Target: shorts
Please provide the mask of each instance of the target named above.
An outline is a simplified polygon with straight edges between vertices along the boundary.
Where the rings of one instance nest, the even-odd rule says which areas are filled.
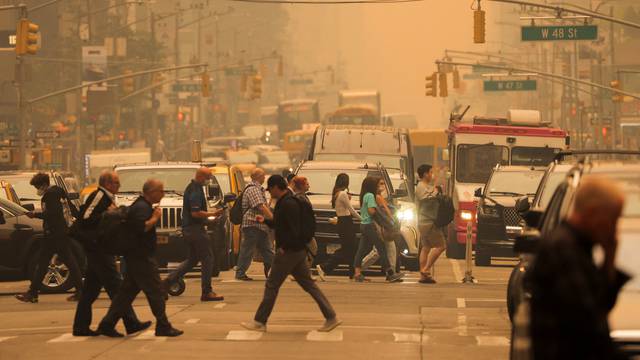
[[[436,228],[433,223],[419,225],[420,237],[422,246],[426,247],[435,248],[443,248],[446,246],[445,241],[443,230],[442,228]]]

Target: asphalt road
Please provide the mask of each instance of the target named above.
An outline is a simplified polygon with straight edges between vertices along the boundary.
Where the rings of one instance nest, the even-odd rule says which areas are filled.
[[[214,289],[226,297],[222,303],[200,303],[199,278],[187,278],[187,290],[182,296],[171,298],[167,304],[167,311],[174,326],[186,332],[181,338],[154,338],[152,330],[121,339],[97,338],[75,338],[70,335],[75,304],[66,302],[66,295],[41,295],[39,304],[18,303],[10,294],[27,288],[26,282],[0,284],[0,359],[197,359],[201,358],[240,359],[508,359],[510,327],[505,302],[506,283],[513,262],[504,262],[497,266],[473,269],[478,284],[460,284],[465,262],[442,259],[436,266],[437,285],[419,285],[417,273],[408,273],[404,283],[386,284],[381,277],[372,277],[369,283],[354,283],[342,276],[331,276],[319,284],[334,306],[344,325],[329,333],[314,332],[323,322],[321,314],[309,296],[300,289],[294,281],[287,281],[281,290],[274,312],[268,325],[268,332],[263,334],[243,330],[239,323],[251,319],[261,298],[264,282],[260,266],[252,267],[253,282],[237,282],[229,271],[214,282]],[[144,297],[140,295],[133,305],[142,320],[153,319]],[[104,292],[94,307],[94,327],[106,311],[109,301]]]

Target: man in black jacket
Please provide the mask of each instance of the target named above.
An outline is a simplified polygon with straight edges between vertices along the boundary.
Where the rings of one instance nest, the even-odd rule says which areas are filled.
[[[98,336],[98,332],[91,330],[90,326],[92,318],[92,305],[99,295],[103,286],[112,300],[120,288],[121,279],[116,267],[114,256],[105,253],[98,245],[97,239],[98,235],[97,230],[102,214],[106,211],[115,207],[115,195],[120,187],[119,176],[113,171],[106,171],[100,175],[98,189],[89,195],[81,208],[80,213],[75,225],[78,229],[76,237],[84,246],[87,262],[87,269],[81,296],[77,306],[73,327],[73,336]],[[142,323],[138,319],[132,307],[129,306],[123,316],[123,320],[127,334],[132,334],[143,330],[152,325],[150,321]]]
[[[630,277],[614,268],[617,244],[617,223],[623,209],[624,195],[613,182],[597,178],[585,178],[576,192],[573,212],[549,236],[543,239],[531,270],[528,274],[532,289],[530,329],[534,359],[554,360],[567,359],[620,359],[610,337],[607,315],[615,304],[619,290]],[[595,264],[592,250],[597,244],[604,250],[604,262],[600,267]]]
[[[145,294],[153,314],[156,318],[156,326],[155,335],[173,337],[182,335],[183,331],[173,328],[167,317],[165,309],[165,300],[158,269],[157,263],[154,257],[157,239],[156,234],[156,225],[163,213],[159,207],[153,208],[153,204],[158,204],[164,196],[163,183],[157,180],[151,179],[146,181],[143,187],[143,194],[129,207],[126,224],[131,232],[132,247],[125,255],[127,269],[120,289],[112,301],[110,308],[98,327],[98,332],[102,335],[113,337],[123,337],[123,335],[115,330],[115,326],[119,319],[123,317],[140,291]]]
[[[29,183],[38,190],[38,195],[42,195],[41,202],[42,212],[30,212],[26,214],[31,218],[35,217],[43,220],[44,238],[41,242],[35,270],[32,275],[30,287],[27,292],[16,295],[17,299],[24,302],[37,303],[39,289],[43,280],[49,269],[50,262],[55,253],[67,266],[71,279],[76,290],[76,296],[68,299],[75,300],[80,297],[80,293],[82,286],[82,275],[76,259],[71,250],[71,240],[68,236],[68,227],[63,206],[68,200],[64,189],[56,185],[51,186],[49,175],[44,173],[36,173]]]
[[[274,306],[280,287],[289,274],[293,275],[299,285],[312,296],[320,308],[326,320],[324,324],[318,331],[329,332],[342,323],[337,318],[335,312],[327,299],[310,276],[310,270],[306,259],[307,255],[306,244],[301,235],[301,215],[302,211],[299,200],[293,197],[287,188],[287,183],[281,175],[274,175],[269,178],[267,188],[271,195],[277,202],[272,219],[266,219],[260,215],[255,219],[259,222],[264,222],[275,229],[276,253],[265,287],[264,296],[255,316],[254,321],[240,324],[247,330],[266,332],[266,324]]]

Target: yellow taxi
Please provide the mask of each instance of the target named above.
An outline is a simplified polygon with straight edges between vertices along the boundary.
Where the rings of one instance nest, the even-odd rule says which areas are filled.
[[[21,205],[20,200],[12,185],[8,182],[3,180],[0,180],[0,198],[7,200],[16,204]]]

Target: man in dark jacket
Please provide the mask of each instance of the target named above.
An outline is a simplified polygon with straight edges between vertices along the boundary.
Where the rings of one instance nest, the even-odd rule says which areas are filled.
[[[573,212],[551,234],[542,241],[532,269],[528,274],[532,289],[530,329],[534,358],[548,360],[573,359],[588,360],[620,358],[611,340],[608,322],[608,314],[615,304],[619,290],[629,278],[614,267],[617,243],[616,233],[617,223],[623,208],[624,196],[614,183],[600,178],[585,178],[576,192]],[[598,267],[593,260],[593,248],[598,244],[604,251],[604,263]]]
[[[71,250],[71,240],[68,236],[68,227],[64,212],[64,205],[68,200],[65,191],[60,187],[56,185],[51,186],[49,175],[44,173],[36,173],[29,183],[37,189],[38,194],[42,196],[41,201],[42,212],[30,212],[26,214],[31,218],[35,217],[43,220],[44,238],[41,242],[35,270],[32,275],[30,287],[27,292],[16,295],[17,299],[24,302],[37,303],[39,289],[44,278],[48,271],[51,260],[56,254],[67,266],[73,284],[76,290],[76,296],[68,298],[75,301],[79,297],[82,286],[82,275],[76,259]]]
[[[165,300],[157,264],[154,255],[157,241],[156,232],[156,226],[162,215],[160,207],[153,208],[153,204],[158,204],[164,195],[163,182],[151,179],[146,181],[143,187],[143,194],[129,207],[126,224],[130,231],[133,244],[130,250],[125,253],[125,259],[127,267],[122,285],[112,302],[110,308],[98,327],[98,332],[102,335],[113,337],[121,337],[125,336],[115,330],[115,326],[119,319],[123,317],[140,291],[144,292],[156,321],[155,335],[173,337],[182,335],[183,331],[173,328],[167,317],[165,309]]]
[[[320,308],[326,320],[324,324],[318,331],[329,332],[342,323],[337,318],[335,312],[327,299],[310,276],[310,270],[306,258],[306,242],[302,239],[301,222],[302,209],[299,200],[293,197],[287,188],[287,183],[281,175],[274,175],[269,178],[267,188],[273,198],[278,200],[271,220],[258,215],[256,220],[261,223],[265,222],[271,227],[275,229],[276,253],[265,287],[264,296],[255,316],[254,321],[240,324],[247,330],[266,332],[266,324],[274,306],[280,287],[289,274],[293,275],[299,285],[312,296]]]
[[[73,336],[98,336],[98,332],[91,330],[90,326],[92,318],[92,305],[99,295],[103,286],[112,300],[120,288],[121,282],[120,274],[117,270],[114,256],[105,253],[98,245],[98,235],[97,230],[102,214],[110,209],[115,208],[115,194],[119,191],[120,184],[118,174],[112,171],[107,171],[100,175],[98,189],[89,195],[81,208],[80,213],[75,225],[78,229],[75,235],[77,239],[83,244],[87,261],[87,268],[81,297],[77,305],[73,328]],[[132,307],[129,306],[123,316],[123,320],[127,334],[132,334],[143,330],[152,325],[150,321],[142,323],[138,319]]]

